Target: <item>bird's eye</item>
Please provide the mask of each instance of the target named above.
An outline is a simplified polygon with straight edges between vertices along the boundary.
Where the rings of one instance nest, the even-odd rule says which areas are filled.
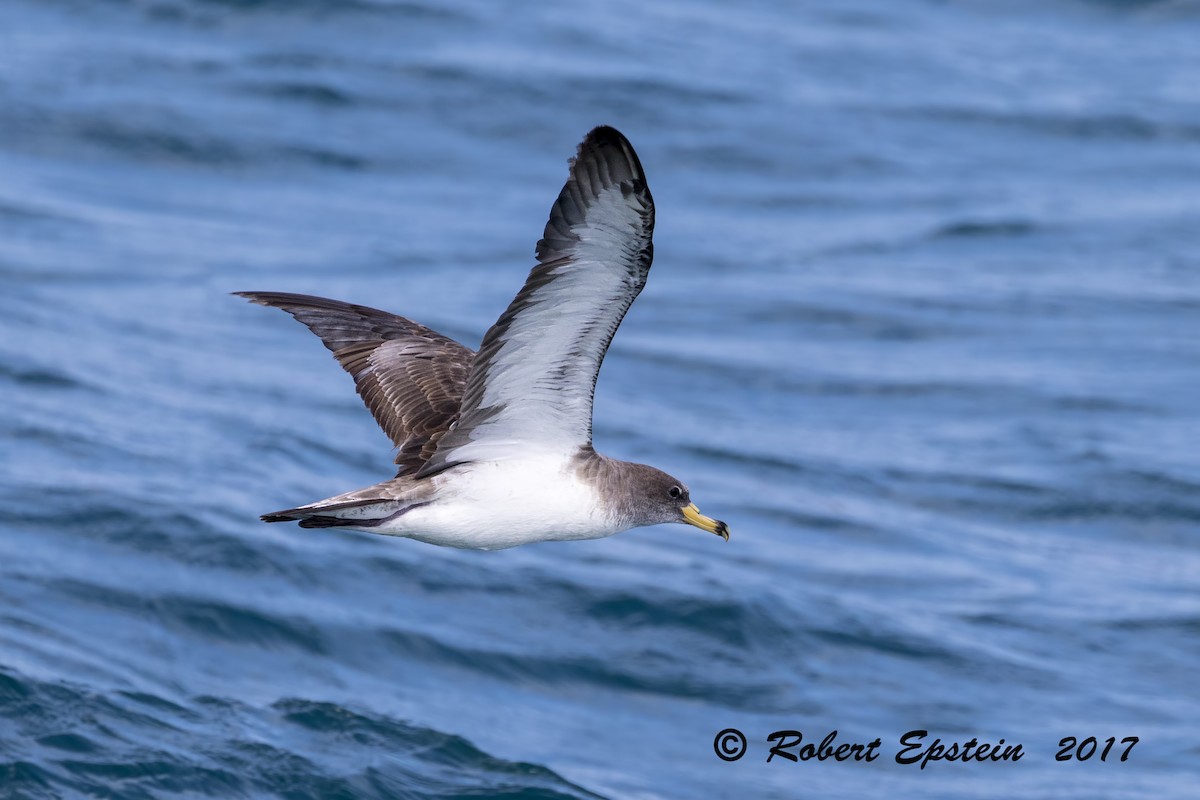
[[[672,486],[669,490],[669,496],[673,499],[678,499],[682,494],[682,489],[678,486]]]

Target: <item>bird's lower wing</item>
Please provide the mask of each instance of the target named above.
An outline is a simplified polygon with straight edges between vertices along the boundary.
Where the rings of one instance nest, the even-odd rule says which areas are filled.
[[[652,259],[653,203],[639,160],[627,139],[611,127],[598,127],[586,136],[570,166],[570,175],[555,204],[536,251],[538,261],[520,292],[485,336],[470,371],[457,424],[439,442],[433,456],[418,474],[429,474],[457,463],[478,460],[497,460],[541,451],[566,452],[590,446],[594,389],[601,362],[624,315],[645,284]]]

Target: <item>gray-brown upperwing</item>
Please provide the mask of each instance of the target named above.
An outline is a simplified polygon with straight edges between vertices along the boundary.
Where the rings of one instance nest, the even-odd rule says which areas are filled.
[[[599,368],[612,338],[630,305],[644,286],[652,260],[653,202],[640,162],[626,138],[611,127],[597,127],[586,136],[570,166],[570,175],[553,207],[536,251],[537,261],[521,291],[486,334],[471,369],[458,422],[442,440],[420,474],[428,474],[460,462],[528,457],[541,453],[570,454],[591,445],[593,396]]]
[[[398,450],[395,461],[401,474],[410,474],[420,469],[434,452],[441,437],[458,414],[474,353],[470,349],[411,320],[369,307],[301,294],[270,292],[236,292],[256,304],[284,309],[316,334],[354,380],[359,395]]]

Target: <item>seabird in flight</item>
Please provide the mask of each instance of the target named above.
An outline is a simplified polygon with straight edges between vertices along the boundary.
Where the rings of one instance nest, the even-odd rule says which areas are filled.
[[[367,307],[306,295],[269,292],[238,292],[252,302],[285,310],[316,334],[354,380],[359,395],[397,448],[397,477],[367,488],[262,516],[266,522],[296,521],[305,528],[339,527],[410,538],[442,546],[495,549],[542,541],[601,538],[638,526],[672,522],[689,524],[729,540],[727,524],[700,514],[683,482],[655,468],[601,456],[592,447],[592,405],[599,368],[620,321],[645,284],[652,259],[653,202],[639,159],[623,134],[604,125],[591,131],[580,145],[536,250],[537,263],[520,292],[484,337],[478,353],[407,318]]]

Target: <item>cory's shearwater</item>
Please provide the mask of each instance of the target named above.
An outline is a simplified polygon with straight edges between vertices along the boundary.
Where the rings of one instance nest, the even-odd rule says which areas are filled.
[[[537,263],[520,292],[484,337],[478,353],[413,321],[371,308],[307,295],[267,292],[238,292],[252,302],[285,310],[315,333],[354,379],[359,395],[398,449],[396,478],[366,488],[261,517],[265,522],[298,521],[302,528],[343,527],[455,547],[495,549],[542,541],[600,538],[638,526],[672,522],[686,523],[728,539],[727,524],[700,514],[683,482],[653,467],[606,458],[592,448],[592,405],[599,368],[616,329],[646,281],[652,259],[653,203],[639,159],[624,135],[602,125],[583,139],[536,249]]]

